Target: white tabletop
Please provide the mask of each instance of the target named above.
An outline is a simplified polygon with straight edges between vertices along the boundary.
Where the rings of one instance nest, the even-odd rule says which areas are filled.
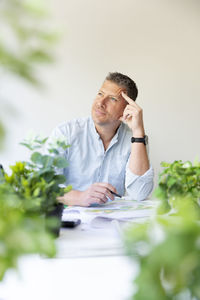
[[[0,300],[47,300],[64,299],[77,300],[81,299],[94,300],[121,300],[126,299],[131,295],[133,275],[136,269],[131,260],[123,254],[123,245],[119,235],[115,228],[110,228],[106,230],[91,230],[89,231],[83,230],[80,225],[77,229],[62,229],[60,236],[57,241],[58,250],[57,257],[53,259],[49,259],[38,256],[29,256],[21,258],[19,262],[19,270],[18,274],[14,271],[8,271],[4,280],[0,285]]]
[[[123,300],[128,298],[132,295],[133,287],[133,279],[137,271],[137,266],[125,254],[121,233],[122,227],[115,221],[105,221],[102,226],[90,226],[86,223],[82,222],[82,224],[73,229],[62,229],[59,237],[56,242],[57,246],[57,257],[53,259],[44,258],[36,255],[32,256],[22,257],[19,261],[18,273],[12,270],[7,272],[3,282],[0,285],[0,300],[49,300],[62,299],[77,300],[81,299],[92,300]]]

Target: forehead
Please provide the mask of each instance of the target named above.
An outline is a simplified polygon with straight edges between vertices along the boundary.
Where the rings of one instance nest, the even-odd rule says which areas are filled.
[[[122,91],[126,91],[126,89],[125,88],[120,86],[113,82],[108,80],[105,80],[102,85],[100,89],[102,91],[107,94],[112,95],[120,95]]]

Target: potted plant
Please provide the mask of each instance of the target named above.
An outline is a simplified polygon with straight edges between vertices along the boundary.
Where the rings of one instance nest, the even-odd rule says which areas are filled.
[[[17,195],[21,200],[21,210],[25,212],[27,216],[40,215],[45,215],[46,219],[47,228],[58,235],[59,231],[61,217],[62,213],[63,205],[57,201],[57,197],[62,195],[70,190],[71,186],[64,187],[66,180],[65,176],[60,174],[59,171],[67,166],[67,162],[60,153],[60,151],[64,151],[70,145],[66,145],[64,141],[59,140],[55,140],[54,143],[49,143],[46,147],[46,152],[42,155],[42,150],[47,142],[47,138],[43,139],[38,137],[31,138],[33,139],[23,141],[21,144],[28,148],[31,152],[30,161],[17,161],[14,166],[10,166],[11,174],[9,174],[4,171],[2,172],[1,185],[3,188],[7,188],[11,191],[13,195]]]
[[[30,161],[21,161],[10,167],[12,171],[11,174],[6,173],[2,168],[0,172],[0,280],[2,280],[5,273],[8,268],[15,268],[17,265],[17,260],[20,255],[31,253],[37,253],[44,254],[52,258],[56,253],[56,249],[54,241],[59,232],[60,225],[60,221],[63,205],[58,203],[56,198],[71,189],[70,185],[66,187],[60,185],[66,182],[66,178],[58,173],[60,169],[66,167],[67,163],[65,159],[60,155],[58,150],[64,150],[69,146],[60,140],[54,141],[54,144],[48,144],[46,154],[41,154],[41,150],[48,140],[36,137],[28,141],[21,143],[31,151]]]

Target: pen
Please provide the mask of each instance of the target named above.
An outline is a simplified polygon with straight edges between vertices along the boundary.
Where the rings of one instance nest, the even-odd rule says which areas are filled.
[[[122,196],[114,192],[109,189],[110,192],[115,196],[121,198]]]

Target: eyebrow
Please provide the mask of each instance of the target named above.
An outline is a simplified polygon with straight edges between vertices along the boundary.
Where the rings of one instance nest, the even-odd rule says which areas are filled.
[[[111,97],[117,98],[121,96],[119,95],[108,95]],[[99,92],[101,92],[105,94],[105,92],[104,91],[100,89]]]

